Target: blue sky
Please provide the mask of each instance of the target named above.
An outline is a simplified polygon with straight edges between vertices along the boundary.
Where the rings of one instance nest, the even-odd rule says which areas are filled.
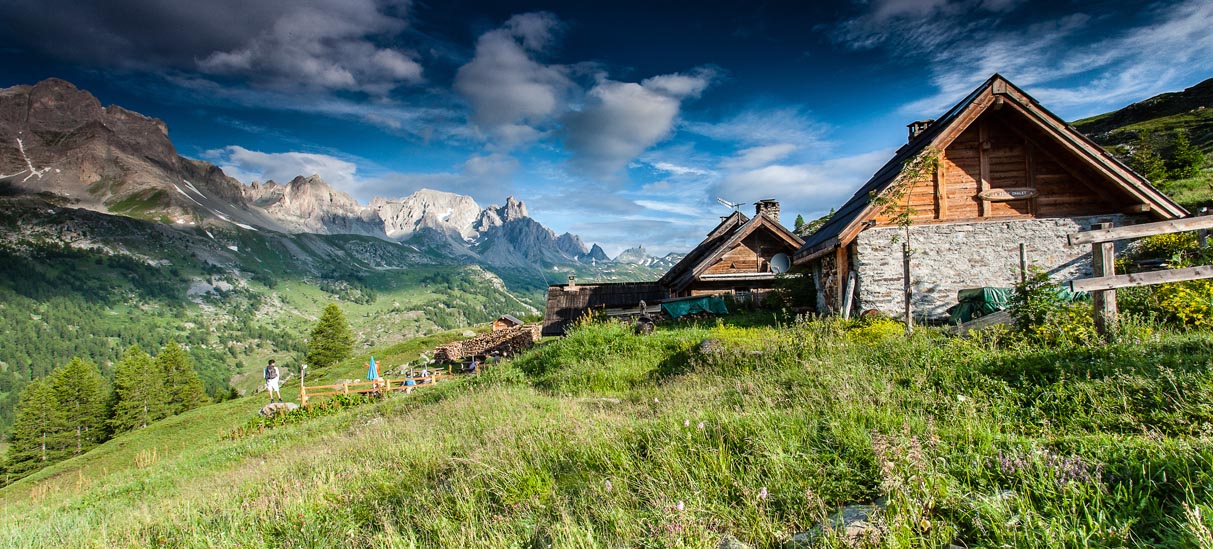
[[[525,201],[533,217],[559,232],[570,231],[615,253],[641,243],[653,253],[689,250],[728,210],[715,197],[746,204],[767,197],[782,201],[785,225],[799,213],[809,220],[844,202],[905,140],[905,123],[937,116],[994,72],[1000,72],[1067,120],[1112,110],[1162,92],[1179,90],[1213,76],[1213,1],[1135,2],[991,0],[878,0],[843,2],[425,2],[366,0],[212,0],[201,2],[138,0],[1,0],[0,85],[30,84],[53,75],[73,82],[109,103],[164,119],[181,154],[213,162],[244,182],[317,174],[366,203],[374,196],[399,197],[425,187],[472,195],[484,207],[513,195]]]

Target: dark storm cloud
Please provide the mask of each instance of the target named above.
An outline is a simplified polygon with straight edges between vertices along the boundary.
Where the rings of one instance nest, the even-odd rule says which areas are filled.
[[[408,53],[376,45],[377,39],[399,33],[407,27],[405,2],[382,2],[371,0],[268,0],[257,2],[241,0],[211,0],[200,2],[121,0],[93,3],[64,0],[15,0],[6,7],[2,16],[16,42],[45,55],[69,61],[138,70],[179,69],[246,79],[256,84],[281,88],[293,86],[313,89],[352,90],[381,94],[398,84],[420,81],[422,69]]]

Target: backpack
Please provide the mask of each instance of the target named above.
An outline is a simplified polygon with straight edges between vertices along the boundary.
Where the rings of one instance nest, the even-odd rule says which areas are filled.
[[[268,380],[273,379],[277,377],[277,371],[275,367],[270,367],[266,366],[264,377]]]

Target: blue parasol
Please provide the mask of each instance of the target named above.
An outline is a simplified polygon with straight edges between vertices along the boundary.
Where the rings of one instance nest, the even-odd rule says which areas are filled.
[[[372,381],[378,378],[377,369],[375,360],[372,355],[369,362],[369,366],[367,375],[367,379]]]

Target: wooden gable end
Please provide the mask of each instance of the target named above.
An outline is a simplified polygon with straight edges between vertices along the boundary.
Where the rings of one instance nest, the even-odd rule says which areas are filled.
[[[747,235],[721,254],[718,259],[705,269],[700,272],[701,275],[714,275],[756,273],[770,273],[770,260],[777,254],[782,253],[790,255],[795,252],[797,245],[777,236],[770,231],[759,229]]]
[[[1139,203],[1091,168],[1084,159],[1075,156],[1019,113],[1010,109],[992,109],[986,111],[946,145],[940,154],[938,168],[933,174],[913,184],[899,203],[909,205],[913,223],[947,222],[988,219],[1039,217],[1063,217],[1121,212]],[[876,216],[877,225],[892,225],[903,206],[887,208]]]

